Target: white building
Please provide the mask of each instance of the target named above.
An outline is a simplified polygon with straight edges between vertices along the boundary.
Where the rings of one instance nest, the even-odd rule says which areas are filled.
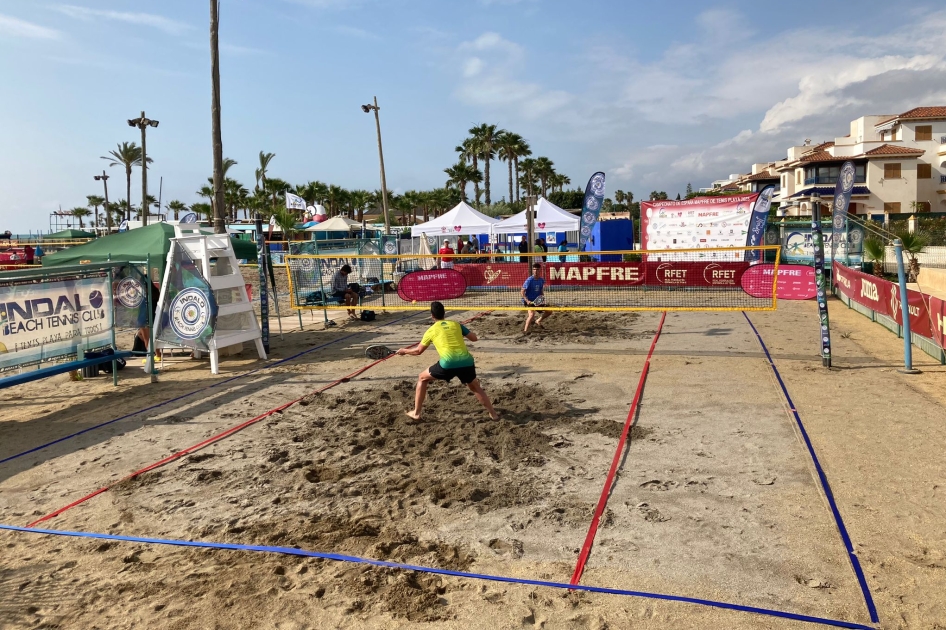
[[[849,212],[881,220],[885,213],[946,212],[946,107],[918,107],[898,115],[879,115],[865,116],[851,122],[849,135],[813,146],[796,146],[788,149],[786,160],[752,166],[752,173],[735,178],[734,183],[742,190],[757,191],[771,182],[778,187],[773,201],[786,216],[810,216],[810,197],[816,193],[824,197],[832,197],[841,165],[849,159],[855,164],[855,184]]]

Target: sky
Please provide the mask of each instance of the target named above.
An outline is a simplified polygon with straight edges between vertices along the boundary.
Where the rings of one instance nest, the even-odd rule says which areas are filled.
[[[545,155],[580,188],[595,171],[605,171],[609,195],[619,188],[644,198],[654,189],[676,194],[749,169],[752,163],[783,159],[789,146],[846,135],[850,121],[862,115],[899,113],[917,106],[946,105],[946,11],[939,2],[801,1],[793,3],[517,0],[222,0],[220,29],[223,154],[238,161],[229,174],[252,190],[260,150],[276,153],[268,173],[297,185],[312,180],[371,190],[380,188],[374,121],[358,107],[378,96],[388,185],[395,192],[444,186],[444,169],[457,161],[454,148],[474,125],[487,122],[524,135],[536,156]],[[201,201],[196,193],[212,172],[209,3],[192,0],[0,0],[0,231],[48,231],[50,211],[86,205],[86,195],[102,193],[93,175],[108,171],[110,199],[126,196],[123,170],[99,158],[124,141],[140,142],[140,132],[126,124],[143,110],[161,125],[148,131],[149,192],[156,196],[163,177],[162,200]],[[493,162],[492,199],[509,196],[505,163]],[[140,203],[140,170],[134,169],[131,200]]]

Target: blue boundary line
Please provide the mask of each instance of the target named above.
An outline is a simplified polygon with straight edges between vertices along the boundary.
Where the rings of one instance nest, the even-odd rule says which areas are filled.
[[[817,456],[815,450],[794,403],[780,374],[760,334],[747,314],[743,312],[744,317],[749,324],[757,338],[765,354],[767,360],[779,384],[802,436],[818,475],[822,489],[827,499],[837,528],[847,551],[848,556],[860,587],[872,622],[879,623],[878,614],[864,574],[831,489],[829,482]]]
[[[46,443],[0,460],[0,464],[3,464],[89,432],[129,418],[139,414],[147,412],[211,389],[222,386],[231,382],[277,366],[307,354],[361,334],[366,331],[359,331],[308,349],[291,356],[272,363],[193,391],[127,414]],[[375,328],[381,328],[418,315],[418,313],[411,314],[382,324]]]
[[[267,546],[127,536],[97,533],[29,528],[0,524],[0,530],[37,534],[65,536],[150,544],[269,553],[318,558],[328,560],[365,564],[374,566],[442,575],[524,585],[671,601],[762,615],[856,630],[876,630],[872,627],[855,623],[788,612],[683,596],[547,581],[441,569],[387,561],[363,558],[356,556],[312,551],[288,547]]]

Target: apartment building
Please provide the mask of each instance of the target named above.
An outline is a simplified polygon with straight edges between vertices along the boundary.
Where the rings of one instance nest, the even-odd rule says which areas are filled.
[[[753,165],[751,173],[736,178],[734,182],[741,190],[756,191],[771,183],[778,189],[773,201],[784,216],[807,216],[811,214],[810,199],[815,194],[825,197],[832,197],[841,165],[849,160],[855,164],[855,186],[851,197],[850,212],[880,220],[887,214],[922,212],[946,212],[946,107],[918,107],[898,115],[879,115],[865,116],[851,122],[848,135],[813,146],[809,144],[788,148],[786,159],[770,163]]]

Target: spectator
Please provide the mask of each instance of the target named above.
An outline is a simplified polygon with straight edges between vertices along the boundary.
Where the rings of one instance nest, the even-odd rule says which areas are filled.
[[[524,254],[528,253],[528,245],[526,241],[526,237],[521,237],[518,247],[520,254]],[[528,257],[523,255],[519,257],[519,263],[528,263]]]
[[[442,246],[438,252],[441,256],[440,263],[441,268],[453,268],[453,260],[452,256],[457,252],[450,246],[450,241],[445,239]]]
[[[348,307],[347,311],[350,319],[358,319],[354,308],[349,308],[357,305],[360,297],[349,287],[347,279],[352,270],[348,264],[345,264],[333,275],[331,283],[332,293],[332,297]]]
[[[563,253],[568,252],[567,239],[564,237],[558,247],[558,252]],[[559,261],[563,263],[566,261],[566,257],[564,254],[559,256]]]

